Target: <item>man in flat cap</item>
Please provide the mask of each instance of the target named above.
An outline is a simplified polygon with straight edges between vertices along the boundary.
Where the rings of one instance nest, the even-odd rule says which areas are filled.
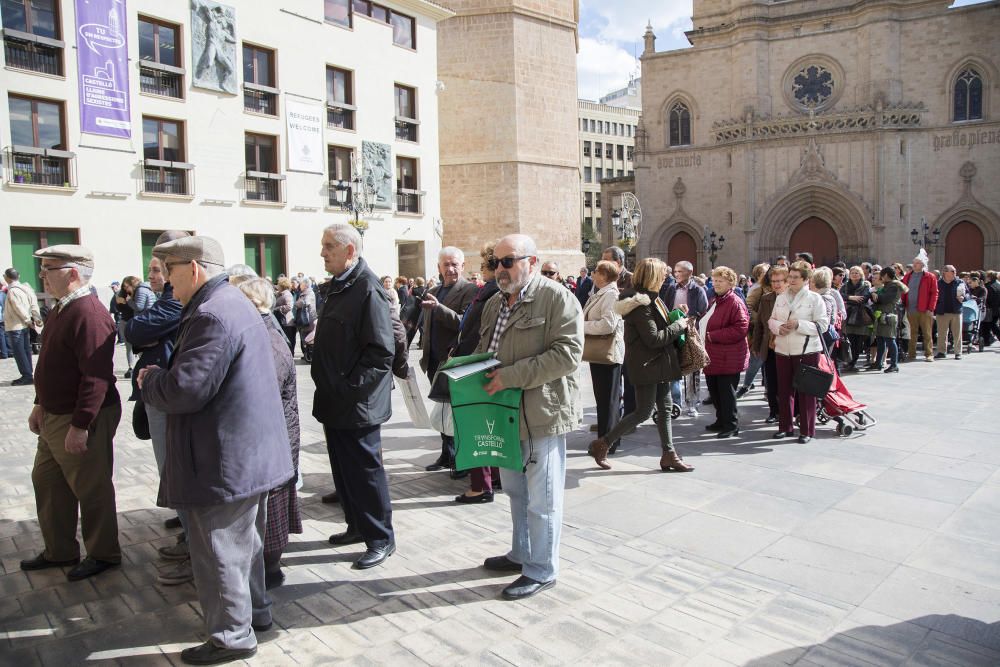
[[[294,477],[285,421],[267,329],[251,302],[228,281],[222,249],[217,241],[207,236],[191,236],[156,245],[152,253],[159,258],[176,299],[183,305],[173,353],[166,369],[153,365],[141,369],[137,379],[144,403],[167,414],[166,458],[157,504],[183,511],[193,573],[209,640],[181,652],[181,659],[187,664],[217,664],[250,657],[257,651],[256,633],[268,630],[272,623],[269,599],[265,590],[263,546],[268,491],[289,482]]]
[[[35,558],[20,562],[22,571],[74,565],[67,575],[70,581],[81,580],[121,564],[113,480],[113,439],[122,413],[113,366],[116,333],[110,315],[91,291],[89,283],[95,267],[91,251],[79,245],[57,245],[38,250],[34,256],[41,259],[41,273],[44,289],[58,301],[49,314],[42,336],[43,343],[35,372],[35,404],[28,421],[29,429],[39,437],[32,475],[39,521],[46,549]],[[82,562],[76,536],[78,510],[87,554]]]

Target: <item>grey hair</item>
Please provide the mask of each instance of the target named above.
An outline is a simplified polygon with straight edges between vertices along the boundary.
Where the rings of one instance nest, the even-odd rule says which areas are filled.
[[[615,246],[611,246],[604,249],[602,253],[609,253],[613,256],[614,261],[624,266],[625,262],[625,254],[621,247]]]
[[[337,223],[329,226],[324,229],[324,233],[330,233],[336,243],[343,246],[352,245],[360,255],[362,240],[358,231],[352,225],[341,223]]]
[[[304,288],[309,288],[312,286],[313,282],[310,278],[303,278],[300,282],[300,286]]]
[[[69,263],[68,266],[70,266],[76,270],[82,282],[89,284],[93,276],[94,268],[81,265],[77,263]]]
[[[956,273],[957,271],[955,266],[951,264],[947,264],[943,267],[943,271],[951,272]]]
[[[258,275],[254,269],[245,264],[234,264],[225,270],[229,277],[243,276],[258,277]]]
[[[218,265],[209,263],[204,263],[200,261],[196,261],[208,278],[214,277],[226,272],[224,268]],[[243,266],[251,272],[249,273],[241,273],[235,275],[242,275],[246,276],[257,277],[255,272],[246,265],[234,265],[237,266]]]
[[[452,246],[445,246],[438,252],[438,263],[442,262],[445,258],[450,257],[456,258],[459,262],[464,263],[465,259],[464,252],[459,248]]]
[[[828,267],[824,266],[815,270],[812,277],[814,283],[817,289],[830,289],[832,278],[832,270]]]
[[[675,263],[675,268],[680,268],[690,273],[693,273],[693,265],[691,262],[684,260]]]
[[[261,313],[267,313],[271,311],[273,307],[275,299],[273,287],[268,281],[262,278],[247,278],[240,281],[237,286]]]
[[[548,265],[553,267],[558,273],[559,269],[559,265],[558,262],[550,260],[545,262],[544,261],[544,265]]]

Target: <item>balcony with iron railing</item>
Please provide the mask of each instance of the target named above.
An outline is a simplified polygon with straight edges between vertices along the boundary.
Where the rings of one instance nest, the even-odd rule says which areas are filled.
[[[253,171],[247,171],[244,178],[243,201],[251,203],[257,202],[279,204],[284,204],[284,194],[283,183],[285,176],[281,174]]]
[[[6,170],[6,180],[9,185],[24,186],[40,186],[70,189],[76,188],[76,170],[75,153],[56,149],[13,145],[4,149],[4,163]]]
[[[141,93],[180,99],[183,98],[184,80],[184,69],[149,61],[141,61],[140,66],[140,89]]]
[[[418,142],[418,129],[419,123],[416,119],[400,117],[397,116],[395,120],[395,134],[397,140],[413,142]]]
[[[5,63],[7,67],[56,76],[63,76],[63,60],[64,42],[8,28],[2,30],[4,46]]]
[[[396,191],[396,207],[397,213],[412,214],[421,215],[421,198],[424,193],[421,191],[404,189]]]
[[[352,105],[338,104],[327,102],[327,126],[332,129],[355,130],[355,116],[356,108]]]
[[[193,178],[194,164],[152,159],[148,159],[142,162],[142,171],[141,192],[146,196],[165,196],[190,197],[194,195]]]
[[[280,92],[276,89],[247,82],[243,83],[244,93],[244,109],[249,112],[263,115],[274,116],[278,116],[278,97]]]

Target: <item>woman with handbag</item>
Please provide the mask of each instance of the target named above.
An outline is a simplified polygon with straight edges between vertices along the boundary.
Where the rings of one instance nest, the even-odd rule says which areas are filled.
[[[849,363],[845,364],[841,372],[858,372],[857,363],[862,353],[868,346],[872,325],[874,320],[872,310],[870,306],[871,284],[865,280],[863,269],[859,266],[854,266],[849,269],[848,280],[841,286],[841,294],[844,300],[847,314],[843,327],[843,331],[850,346],[851,356]]]
[[[668,266],[659,259],[648,258],[639,262],[632,279],[635,294],[614,304],[615,312],[624,319],[624,361],[635,389],[636,409],[622,418],[615,426],[591,443],[588,452],[602,469],[611,469],[607,459],[611,444],[651,417],[655,406],[657,413],[657,425],[662,452],[660,467],[663,471],[690,472],[694,468],[684,463],[672,445],[670,382],[680,379],[681,374],[677,343],[687,329],[688,317],[681,317],[672,323],[666,307],[657,294],[667,274]]]
[[[793,383],[802,366],[816,367],[823,348],[821,334],[827,331],[830,324],[825,303],[819,294],[810,290],[808,285],[812,272],[811,266],[803,261],[796,261],[789,269],[786,291],[778,296],[768,324],[775,337],[776,368],[778,384],[779,430],[773,437],[779,439],[792,436],[793,408],[797,398],[800,432],[798,443],[808,443],[814,437],[817,406],[817,397],[802,391],[797,395]]]
[[[625,356],[623,317],[614,310],[620,294],[617,283],[620,270],[614,262],[600,261],[592,274],[595,292],[588,300],[583,310],[585,342],[582,361],[589,363],[596,404],[598,434],[605,434],[618,423],[620,417],[622,364]],[[620,440],[610,441],[609,454],[614,454],[620,444]]]
[[[739,434],[737,402],[737,388],[741,375],[748,367],[750,358],[748,341],[749,313],[746,305],[736,292],[737,273],[728,267],[720,266],[712,270],[712,279],[715,296],[706,313],[699,322],[699,330],[709,358],[709,363],[704,369],[711,402],[716,412],[716,420],[704,429],[716,432],[718,438],[728,438]]]
[[[777,422],[779,412],[777,376],[774,349],[774,335],[771,331],[768,324],[778,296],[784,292],[788,273],[788,268],[779,264],[769,268],[762,282],[768,289],[759,301],[752,317],[751,351],[764,361],[763,368],[766,399],[769,407],[769,414],[764,423],[771,424]]]
[[[871,299],[874,304],[875,311],[878,315],[874,328],[877,347],[877,355],[875,361],[869,364],[866,370],[883,370],[883,362],[886,358],[887,350],[889,366],[884,369],[884,373],[891,373],[898,372],[898,355],[897,336],[899,316],[897,310],[903,295],[909,291],[908,287],[899,280],[893,267],[886,267],[880,271],[881,286],[871,294]]]

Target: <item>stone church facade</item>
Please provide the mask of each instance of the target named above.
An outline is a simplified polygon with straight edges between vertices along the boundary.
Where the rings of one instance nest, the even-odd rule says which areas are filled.
[[[927,224],[928,250],[934,268],[950,262],[962,269],[1000,268],[1000,1],[950,9],[948,0],[694,0],[693,29],[686,34],[693,48],[656,53],[653,31],[647,28],[642,64],[643,112],[636,150],[636,190],[645,214],[637,255],[696,261],[700,272],[710,268],[702,240],[706,230],[727,238],[716,262],[746,272],[754,263],[805,250],[813,252],[818,262],[911,261]]]

